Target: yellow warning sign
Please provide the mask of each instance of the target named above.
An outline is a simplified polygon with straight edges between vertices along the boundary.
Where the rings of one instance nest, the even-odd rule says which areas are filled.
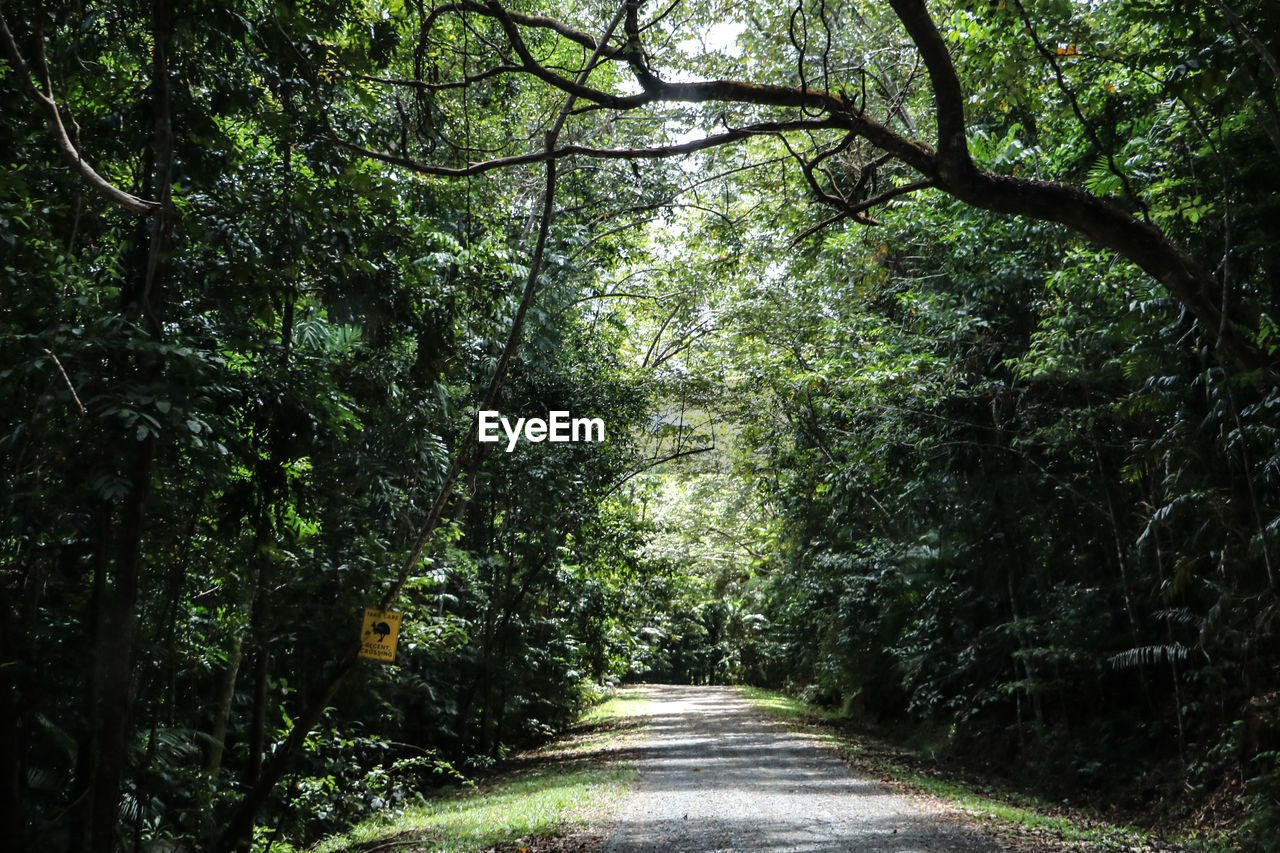
[[[363,644],[358,656],[388,662],[394,661],[399,628],[402,614],[398,612],[365,609],[361,638]]]

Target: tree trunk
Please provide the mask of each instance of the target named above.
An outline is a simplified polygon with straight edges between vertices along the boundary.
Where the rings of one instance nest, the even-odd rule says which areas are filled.
[[[265,760],[257,777],[237,808],[215,847],[220,853],[247,850],[251,842],[254,819],[267,800],[276,783],[284,773],[295,752],[322,717],[335,695],[358,664],[358,653],[361,646],[358,640],[346,648],[343,654],[336,660],[322,689],[310,698],[288,735]]]
[[[130,487],[123,499],[110,588],[104,608],[104,631],[97,672],[103,686],[98,707],[96,754],[91,759],[87,828],[90,853],[112,853],[116,842],[118,809],[128,749],[132,698],[132,654],[137,628],[137,605],[140,581],[143,530],[156,443],[155,433],[148,431],[139,441],[132,438],[126,475]],[[127,293],[123,313],[142,317],[153,337],[159,337],[160,327],[152,298],[158,295],[166,270],[173,223],[171,185],[173,143],[169,96],[169,54],[173,33],[171,10],[165,0],[155,0],[152,7],[154,40],[151,88],[153,127],[152,157],[154,165],[152,181],[162,207],[150,221],[149,246],[141,282]],[[164,365],[158,356],[144,356],[140,373],[154,381],[161,380]]]
[[[226,745],[226,738],[240,666],[244,656],[244,636],[237,632],[231,639],[227,657],[227,662],[214,707],[210,733],[212,741],[205,758],[204,771],[210,777],[216,776],[220,769]],[[258,572],[254,571],[249,579],[242,597],[241,610],[252,612],[258,581]]]
[[[24,667],[9,665],[0,667],[0,837],[4,837],[11,853],[26,853],[25,803],[26,788],[25,781],[26,773],[23,752],[24,741],[22,724],[19,673]],[[19,612],[16,607],[11,607],[7,593],[0,602],[0,660],[7,662],[17,661],[19,657],[12,641],[13,635],[12,614]]]
[[[87,613],[90,623],[86,641],[94,651],[87,673],[87,693],[84,709],[86,728],[78,742],[68,809],[71,827],[68,837],[68,853],[76,853],[89,847],[89,829],[92,810],[92,781],[94,763],[98,753],[98,728],[94,722],[98,717],[98,707],[103,688],[99,657],[104,646],[106,582],[110,567],[108,553],[111,537],[111,503],[103,501],[95,513],[94,562],[93,585]]]
[[[118,804],[127,756],[133,688],[131,674],[133,645],[136,634],[142,530],[145,513],[145,500],[149,487],[155,438],[149,433],[142,441],[136,442],[130,467],[130,492],[126,497],[117,553],[112,574],[112,585],[105,610],[105,627],[99,667],[102,689],[99,706],[98,746],[91,775],[90,852],[111,853],[115,843]]]
[[[254,690],[248,742],[248,758],[243,775],[244,781],[249,784],[256,780],[260,772],[266,745],[266,724],[269,696],[270,662],[271,652],[268,641],[270,632],[270,593],[271,573],[268,566],[262,564],[255,574],[258,578],[257,599],[251,626],[254,648]],[[266,558],[259,552],[254,559],[264,564]]]

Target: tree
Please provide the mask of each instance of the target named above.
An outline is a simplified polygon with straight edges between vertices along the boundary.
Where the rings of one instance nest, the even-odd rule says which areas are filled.
[[[80,4],[3,12],[0,129],[15,142],[0,201],[6,244],[3,356],[3,602],[0,776],[10,837],[103,852],[153,836],[233,850],[343,773],[334,744],[406,742],[427,761],[490,759],[591,692],[582,673],[611,678],[635,651],[698,678],[791,673],[830,699],[858,694],[867,708],[951,720],[976,740],[1014,731],[1020,749],[1078,733],[1046,707],[1095,694],[1075,686],[1129,681],[1107,713],[1143,713],[1190,751],[1221,733],[1220,715],[1264,693],[1275,523],[1273,224],[1277,125],[1273,11],[1265,4],[978,3],[763,7],[741,22],[737,56],[696,46],[718,3],[570,5],[559,20],[500,3],[212,5]],[[686,545],[712,519],[715,547],[687,552],[729,567],[697,577],[634,552],[648,520],[616,505],[645,468],[707,449],[685,414],[725,418],[738,453],[698,459],[712,490],[728,469],[743,481],[730,501],[666,525]],[[646,400],[666,408],[648,459],[626,442],[573,456],[486,454],[474,440],[473,406],[564,406],[588,400],[626,429],[644,422]],[[403,674],[360,666],[348,626],[360,606],[398,602],[417,617]],[[794,202],[804,194],[831,208],[820,215]],[[676,645],[627,636],[646,626]]]
[[[291,9],[158,4],[44,8],[34,17],[4,8],[5,85],[0,113],[9,150],[0,206],[6,245],[3,354],[3,657],[0,757],[9,843],[104,851],[161,840],[206,848],[250,844],[255,821],[281,807],[283,777],[298,791],[345,764],[306,738],[327,714],[326,742],[400,740],[381,698],[405,694],[427,721],[409,746],[442,762],[500,753],[532,732],[517,708],[562,721],[587,694],[585,658],[596,650],[573,640],[574,628],[607,634],[573,607],[555,611],[562,654],[539,655],[530,637],[575,557],[546,531],[568,538],[592,520],[593,497],[631,464],[626,434],[641,395],[603,349],[578,330],[582,268],[626,243],[584,217],[542,218],[540,258],[530,263],[520,236],[534,218],[520,212],[518,179],[468,189],[351,158],[315,137],[330,88],[322,63],[338,54],[375,72],[398,40],[370,8],[323,4]],[[613,442],[542,466],[546,500],[532,516],[514,511],[531,482],[468,448],[477,402],[566,406],[568,391],[612,421]],[[405,667],[461,672],[477,647],[509,684],[482,685],[489,726],[477,726],[450,682],[426,676],[413,687],[356,660],[352,646],[359,608],[398,600],[420,621],[408,627]],[[450,501],[454,483],[501,509],[497,523],[465,525],[467,500]],[[471,617],[511,627],[472,642],[460,625]],[[500,112],[476,113],[481,132],[502,132]],[[510,555],[513,576],[472,574]],[[491,539],[528,543],[485,555]],[[370,688],[337,693],[347,679]],[[384,105],[364,104],[372,121]]]
[[[1223,300],[1223,287],[1202,264],[1158,228],[1117,201],[1099,197],[1075,185],[992,172],[976,165],[971,155],[965,111],[966,97],[945,39],[922,0],[891,0],[892,8],[927,71],[936,133],[933,145],[913,136],[914,124],[897,130],[892,107],[886,120],[872,118],[865,92],[857,98],[827,76],[825,88],[723,79],[671,83],[662,79],[645,45],[644,34],[660,21],[660,15],[642,25],[640,0],[623,3],[623,33],[617,41],[601,40],[560,20],[517,12],[497,3],[446,3],[431,10],[421,21],[415,78],[377,79],[429,95],[457,87],[492,85],[508,76],[530,77],[610,115],[609,128],[621,117],[659,103],[687,103],[749,108],[782,108],[780,116],[727,126],[722,132],[679,144],[629,148],[594,147],[577,143],[456,166],[435,164],[367,148],[334,135],[334,142],[354,152],[430,174],[460,177],[533,162],[572,157],[642,160],[678,156],[764,134],[842,131],[833,143],[817,143],[812,153],[797,157],[818,199],[837,208],[834,219],[866,220],[867,211],[900,196],[932,187],[977,208],[1065,225],[1121,255],[1153,277],[1200,322],[1200,331],[1230,363],[1247,372],[1271,367],[1269,358],[1256,344],[1257,325],[1237,306]],[[429,67],[421,58],[437,40],[444,20],[456,16],[462,29],[472,29],[469,16],[492,23],[498,32],[477,41],[493,47],[481,72],[467,73],[468,55],[451,54],[442,67]],[[570,75],[536,58],[532,40],[549,31],[558,56],[571,46],[591,51],[594,59]],[[860,141],[883,153],[863,156],[845,169],[851,183],[820,184],[814,170]],[[597,55],[629,70],[640,92],[628,95],[589,84]],[[889,164],[902,164],[917,177],[872,195],[870,175]],[[797,45],[802,79],[807,59],[804,48]],[[440,80],[441,72],[458,71],[462,74],[454,80]]]

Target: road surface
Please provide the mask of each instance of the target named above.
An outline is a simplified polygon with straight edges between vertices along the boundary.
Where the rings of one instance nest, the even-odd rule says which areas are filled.
[[[875,781],[854,774],[832,751],[823,749],[755,709],[729,687],[650,686],[645,693],[652,702],[647,737],[637,748],[639,776],[635,788],[621,807],[603,849],[612,853],[749,851],[821,853],[924,853],[996,851],[1002,849],[994,840],[964,826],[931,804],[894,793]]]

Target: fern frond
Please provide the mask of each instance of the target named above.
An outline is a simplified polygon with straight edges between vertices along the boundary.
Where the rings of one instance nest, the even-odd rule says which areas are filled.
[[[1139,666],[1178,661],[1185,661],[1189,654],[1189,648],[1180,643],[1171,643],[1130,648],[1111,657],[1112,668],[1119,670],[1133,668]]]

